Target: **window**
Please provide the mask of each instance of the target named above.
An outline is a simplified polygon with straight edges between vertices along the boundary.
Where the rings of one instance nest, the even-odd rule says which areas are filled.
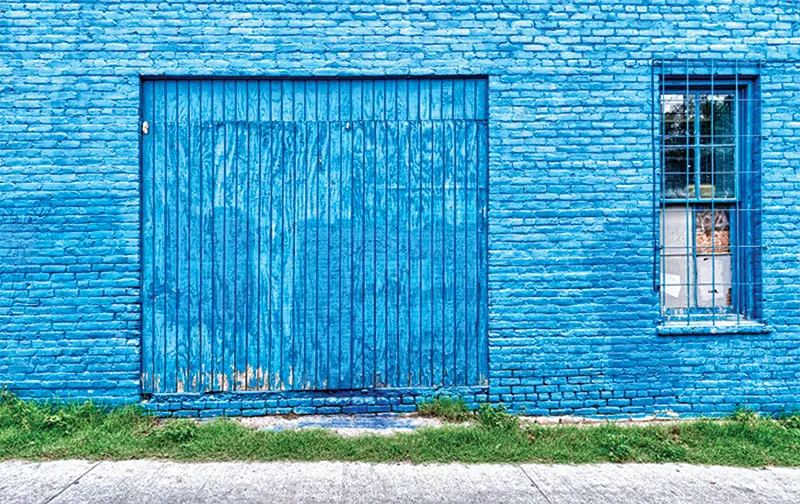
[[[760,317],[760,240],[759,235],[760,217],[759,196],[760,176],[758,165],[756,79],[735,74],[724,76],[712,74],[704,76],[684,75],[678,77],[662,75],[660,81],[660,125],[657,145],[660,152],[660,178],[658,220],[659,287],[663,320],[668,323],[716,326],[756,322]]]

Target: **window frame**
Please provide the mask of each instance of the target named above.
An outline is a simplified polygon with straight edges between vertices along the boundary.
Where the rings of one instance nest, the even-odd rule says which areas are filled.
[[[654,193],[655,286],[659,294],[659,325],[678,325],[695,332],[698,326],[709,326],[714,331],[722,326],[741,328],[761,323],[761,262],[760,231],[761,227],[759,145],[760,111],[757,76],[746,76],[738,74],[720,75],[661,74],[657,84],[654,70],[654,122],[654,160],[655,166]],[[731,290],[730,313],[715,313],[715,308],[692,306],[691,294],[687,291],[687,306],[681,314],[667,307],[665,291],[666,277],[665,213],[669,207],[685,206],[687,213],[687,273],[686,288],[696,292],[699,287],[696,265],[691,275],[689,261],[698,257],[698,245],[695,240],[696,222],[692,223],[690,247],[688,230],[690,215],[696,215],[698,209],[710,207],[713,216],[717,206],[728,211],[731,261]],[[734,97],[733,197],[715,198],[716,184],[712,183],[713,189],[710,197],[703,197],[701,154],[704,145],[701,136],[699,100],[703,94],[713,96],[731,93]],[[670,148],[665,134],[664,111],[664,97],[671,95],[694,96],[694,130],[684,146],[694,157],[694,195],[690,198],[688,184],[686,198],[667,197],[666,151]],[[714,153],[714,124],[712,119],[709,146]],[[710,169],[713,182],[715,169]],[[715,277],[712,265],[712,286]],[[674,144],[679,150],[681,144]]]

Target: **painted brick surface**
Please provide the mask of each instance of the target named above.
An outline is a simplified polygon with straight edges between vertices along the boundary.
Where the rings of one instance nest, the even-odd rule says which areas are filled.
[[[800,216],[796,203],[800,193],[800,64],[800,14],[793,0],[748,0],[735,2],[618,0],[473,2],[427,0],[356,3],[325,1],[270,4],[259,2],[5,2],[0,5],[0,383],[27,397],[93,398],[113,403],[139,401],[140,343],[140,198],[138,112],[141,75],[263,76],[488,75],[490,128],[489,282],[490,381],[488,391],[464,392],[470,397],[488,397],[537,414],[638,415],[669,409],[685,415],[722,414],[741,405],[767,411],[800,408]],[[764,314],[773,331],[767,335],[657,337],[658,297],[653,289],[652,232],[651,70],[654,57],[761,61],[764,276]],[[150,407],[180,413],[296,410],[304,412],[349,407],[352,396],[333,401],[302,393],[291,397],[257,397],[251,406],[237,406],[237,397],[179,399],[156,398]],[[396,410],[421,391],[400,391],[380,399]]]

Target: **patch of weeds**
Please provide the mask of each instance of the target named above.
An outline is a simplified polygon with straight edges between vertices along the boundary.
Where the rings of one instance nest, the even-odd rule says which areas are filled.
[[[761,419],[760,415],[751,409],[747,408],[737,408],[734,412],[729,418],[733,421],[738,423],[750,425],[757,423]]]
[[[800,431],[800,413],[795,413],[787,415],[782,415],[778,417],[777,422],[782,426],[787,429]]]
[[[152,435],[160,442],[179,444],[188,442],[193,440],[198,436],[199,428],[195,421],[187,419],[179,419],[165,422],[161,427],[153,431]]]
[[[438,418],[449,422],[465,422],[471,419],[472,415],[463,399],[459,398],[454,399],[450,397],[442,396],[418,403],[417,408],[417,415],[424,417]]]
[[[26,431],[43,433],[52,432],[67,434],[102,421],[105,417],[105,411],[91,402],[62,404],[57,402],[43,402],[39,403],[21,400],[7,391],[1,391],[0,396],[0,428],[10,425],[14,425]]]
[[[482,403],[478,410],[477,415],[480,425],[486,428],[494,430],[499,430],[508,431],[520,428],[519,418],[515,415],[510,414],[502,403],[495,406],[488,403]]]
[[[686,445],[680,437],[680,430],[676,426],[672,426],[662,435],[657,437],[657,442],[653,443],[650,449],[654,461],[659,462],[682,461],[687,458],[688,450]]]
[[[603,441],[603,447],[607,452],[609,460],[613,462],[620,463],[633,460],[633,456],[634,450],[630,443],[630,439],[621,432],[609,432]]]

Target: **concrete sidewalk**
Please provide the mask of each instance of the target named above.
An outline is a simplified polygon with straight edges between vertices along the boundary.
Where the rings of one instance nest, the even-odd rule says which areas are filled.
[[[679,465],[597,465],[575,466],[517,465],[424,465],[341,463],[227,463],[189,464],[152,461],[99,462],[60,461],[43,463],[0,462],[0,503],[184,503],[229,502],[238,504],[261,502],[332,502],[377,503],[382,502],[493,503],[679,503],[800,503],[800,469],[749,469]]]

